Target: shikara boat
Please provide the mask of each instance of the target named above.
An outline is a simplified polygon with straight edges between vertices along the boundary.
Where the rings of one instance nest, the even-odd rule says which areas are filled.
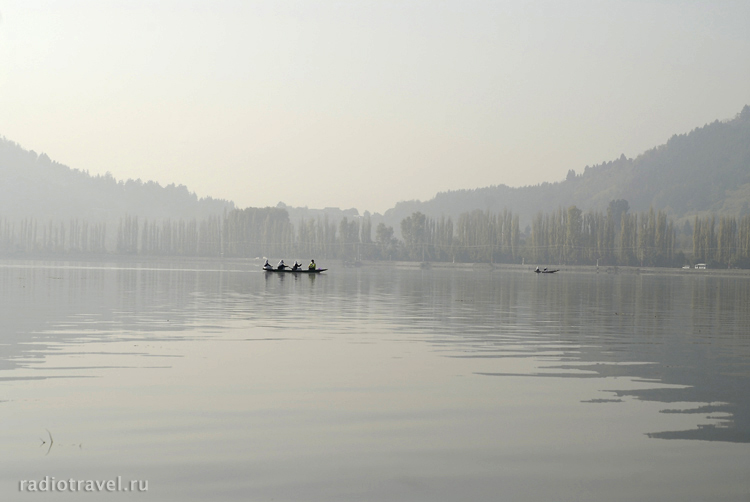
[[[290,268],[279,269],[275,268],[264,268],[263,271],[271,273],[281,273],[304,274],[317,274],[328,270],[324,268],[318,269],[306,269],[301,268],[296,270],[293,270]]]
[[[550,270],[544,269],[545,270],[536,269],[535,272],[538,273],[542,273],[549,274],[554,273],[559,271],[559,269]]]

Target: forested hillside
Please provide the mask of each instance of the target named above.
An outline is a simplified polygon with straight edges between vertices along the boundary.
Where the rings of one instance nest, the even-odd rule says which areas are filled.
[[[675,135],[664,144],[645,152],[633,160],[622,155],[618,159],[593,166],[587,166],[578,174],[570,170],[565,181],[515,188],[501,185],[475,189],[443,192],[426,202],[414,201],[401,202],[384,214],[383,221],[393,226],[417,210],[434,218],[442,216],[457,218],[459,214],[477,209],[498,212],[508,209],[519,215],[522,226],[528,225],[537,212],[550,212],[573,205],[583,210],[605,210],[611,200],[623,199],[628,201],[631,209],[635,211],[661,210],[677,221],[690,220],[694,217],[715,214],[742,216],[750,212],[750,107],[746,105],[734,119],[726,121],[716,121],[685,134]]]
[[[51,220],[68,220],[72,218],[84,218],[91,222],[115,222],[124,215],[156,219],[202,218],[218,214],[233,207],[232,202],[207,198],[200,199],[184,186],[169,185],[165,187],[151,181],[145,183],[140,180],[117,180],[109,174],[93,176],[53,161],[47,155],[25,150],[13,142],[0,137],[0,217],[14,220],[22,218],[34,218],[44,222]]]
[[[63,166],[2,138],[0,147],[0,255],[21,257],[53,254],[71,256],[111,255],[231,257],[246,258],[269,256],[303,259],[339,259],[351,264],[364,260],[396,260],[512,263],[665,266],[705,263],[710,267],[750,267],[750,106],[732,120],[710,124],[674,138],[632,160],[625,157],[584,169],[582,173],[569,172],[566,181],[521,188],[502,186],[442,193],[427,202],[402,202],[384,215],[359,214],[358,210],[291,208],[281,203],[276,207],[236,209],[231,202],[198,198],[183,186],[162,187],[155,182],[117,181],[110,175],[94,176]]]

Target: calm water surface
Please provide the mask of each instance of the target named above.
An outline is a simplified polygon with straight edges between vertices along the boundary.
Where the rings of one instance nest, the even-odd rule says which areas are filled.
[[[391,269],[382,267],[331,270],[320,276],[268,275],[239,264],[90,264],[0,261],[0,448],[0,500],[311,501],[652,501],[750,501],[750,278],[714,277],[692,271],[681,276],[563,272],[543,277],[529,272]],[[147,493],[20,493],[19,481],[45,479],[149,481]]]

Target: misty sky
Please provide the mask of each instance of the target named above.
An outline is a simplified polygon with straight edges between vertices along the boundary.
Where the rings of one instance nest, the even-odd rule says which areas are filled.
[[[626,154],[630,157],[712,120],[733,118],[750,99],[750,1],[348,1],[64,1],[0,0],[0,135],[74,168],[128,178],[183,184],[199,194],[234,200],[240,207],[285,204],[315,208],[334,206],[382,212],[401,200],[432,198],[438,191],[502,184],[517,186],[564,179],[566,173]]]

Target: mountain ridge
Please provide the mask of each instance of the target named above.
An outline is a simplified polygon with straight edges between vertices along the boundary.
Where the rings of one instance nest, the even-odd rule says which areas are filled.
[[[675,134],[665,143],[650,149],[631,159],[622,154],[618,159],[586,167],[578,174],[571,170],[564,181],[543,183],[514,188],[503,184],[477,188],[440,192],[428,201],[401,201],[383,214],[372,214],[373,224],[382,222],[398,231],[401,221],[417,211],[434,218],[453,217],[478,209],[497,213],[508,210],[520,216],[522,226],[528,224],[536,214],[574,205],[583,210],[604,210],[612,200],[627,200],[632,211],[662,210],[677,221],[712,213],[741,215],[750,213],[750,108],[746,104],[741,112],[729,120],[715,121],[682,134]],[[117,180],[110,173],[94,176],[51,160],[46,154],[23,149],[15,143],[0,136],[0,216],[19,219],[29,217],[62,219],[82,217],[111,222],[125,215],[159,219],[203,218],[235,208],[234,202],[210,197],[199,198],[182,185],[162,186],[153,181]],[[329,216],[334,224],[344,217],[356,217],[361,214],[355,209],[326,208],[321,210],[291,207],[280,203],[277,207],[286,209],[292,221],[312,217]]]
[[[185,186],[172,184],[163,186],[153,181],[144,182],[139,179],[118,180],[109,173],[93,176],[88,173],[51,160],[48,155],[25,149],[4,137],[0,138],[0,215],[6,218],[53,218],[57,219],[84,218],[94,221],[114,221],[124,215],[161,219],[204,218],[234,208],[233,202],[209,197],[199,198]]]
[[[673,135],[667,142],[643,152],[635,158],[628,158],[622,155],[617,159],[593,166],[586,166],[580,175],[570,171],[564,181],[513,188],[502,184],[479,188],[440,192],[428,201],[401,201],[382,215],[384,220],[393,225],[417,211],[432,217],[448,216],[455,217],[462,213],[478,209],[499,212],[507,209],[519,215],[525,225],[535,213],[553,211],[561,207],[576,206],[583,210],[604,210],[611,200],[627,199],[633,211],[645,211],[652,207],[678,220],[709,213],[743,214],[750,199],[750,106],[746,105],[733,119],[710,123],[686,133]]]

